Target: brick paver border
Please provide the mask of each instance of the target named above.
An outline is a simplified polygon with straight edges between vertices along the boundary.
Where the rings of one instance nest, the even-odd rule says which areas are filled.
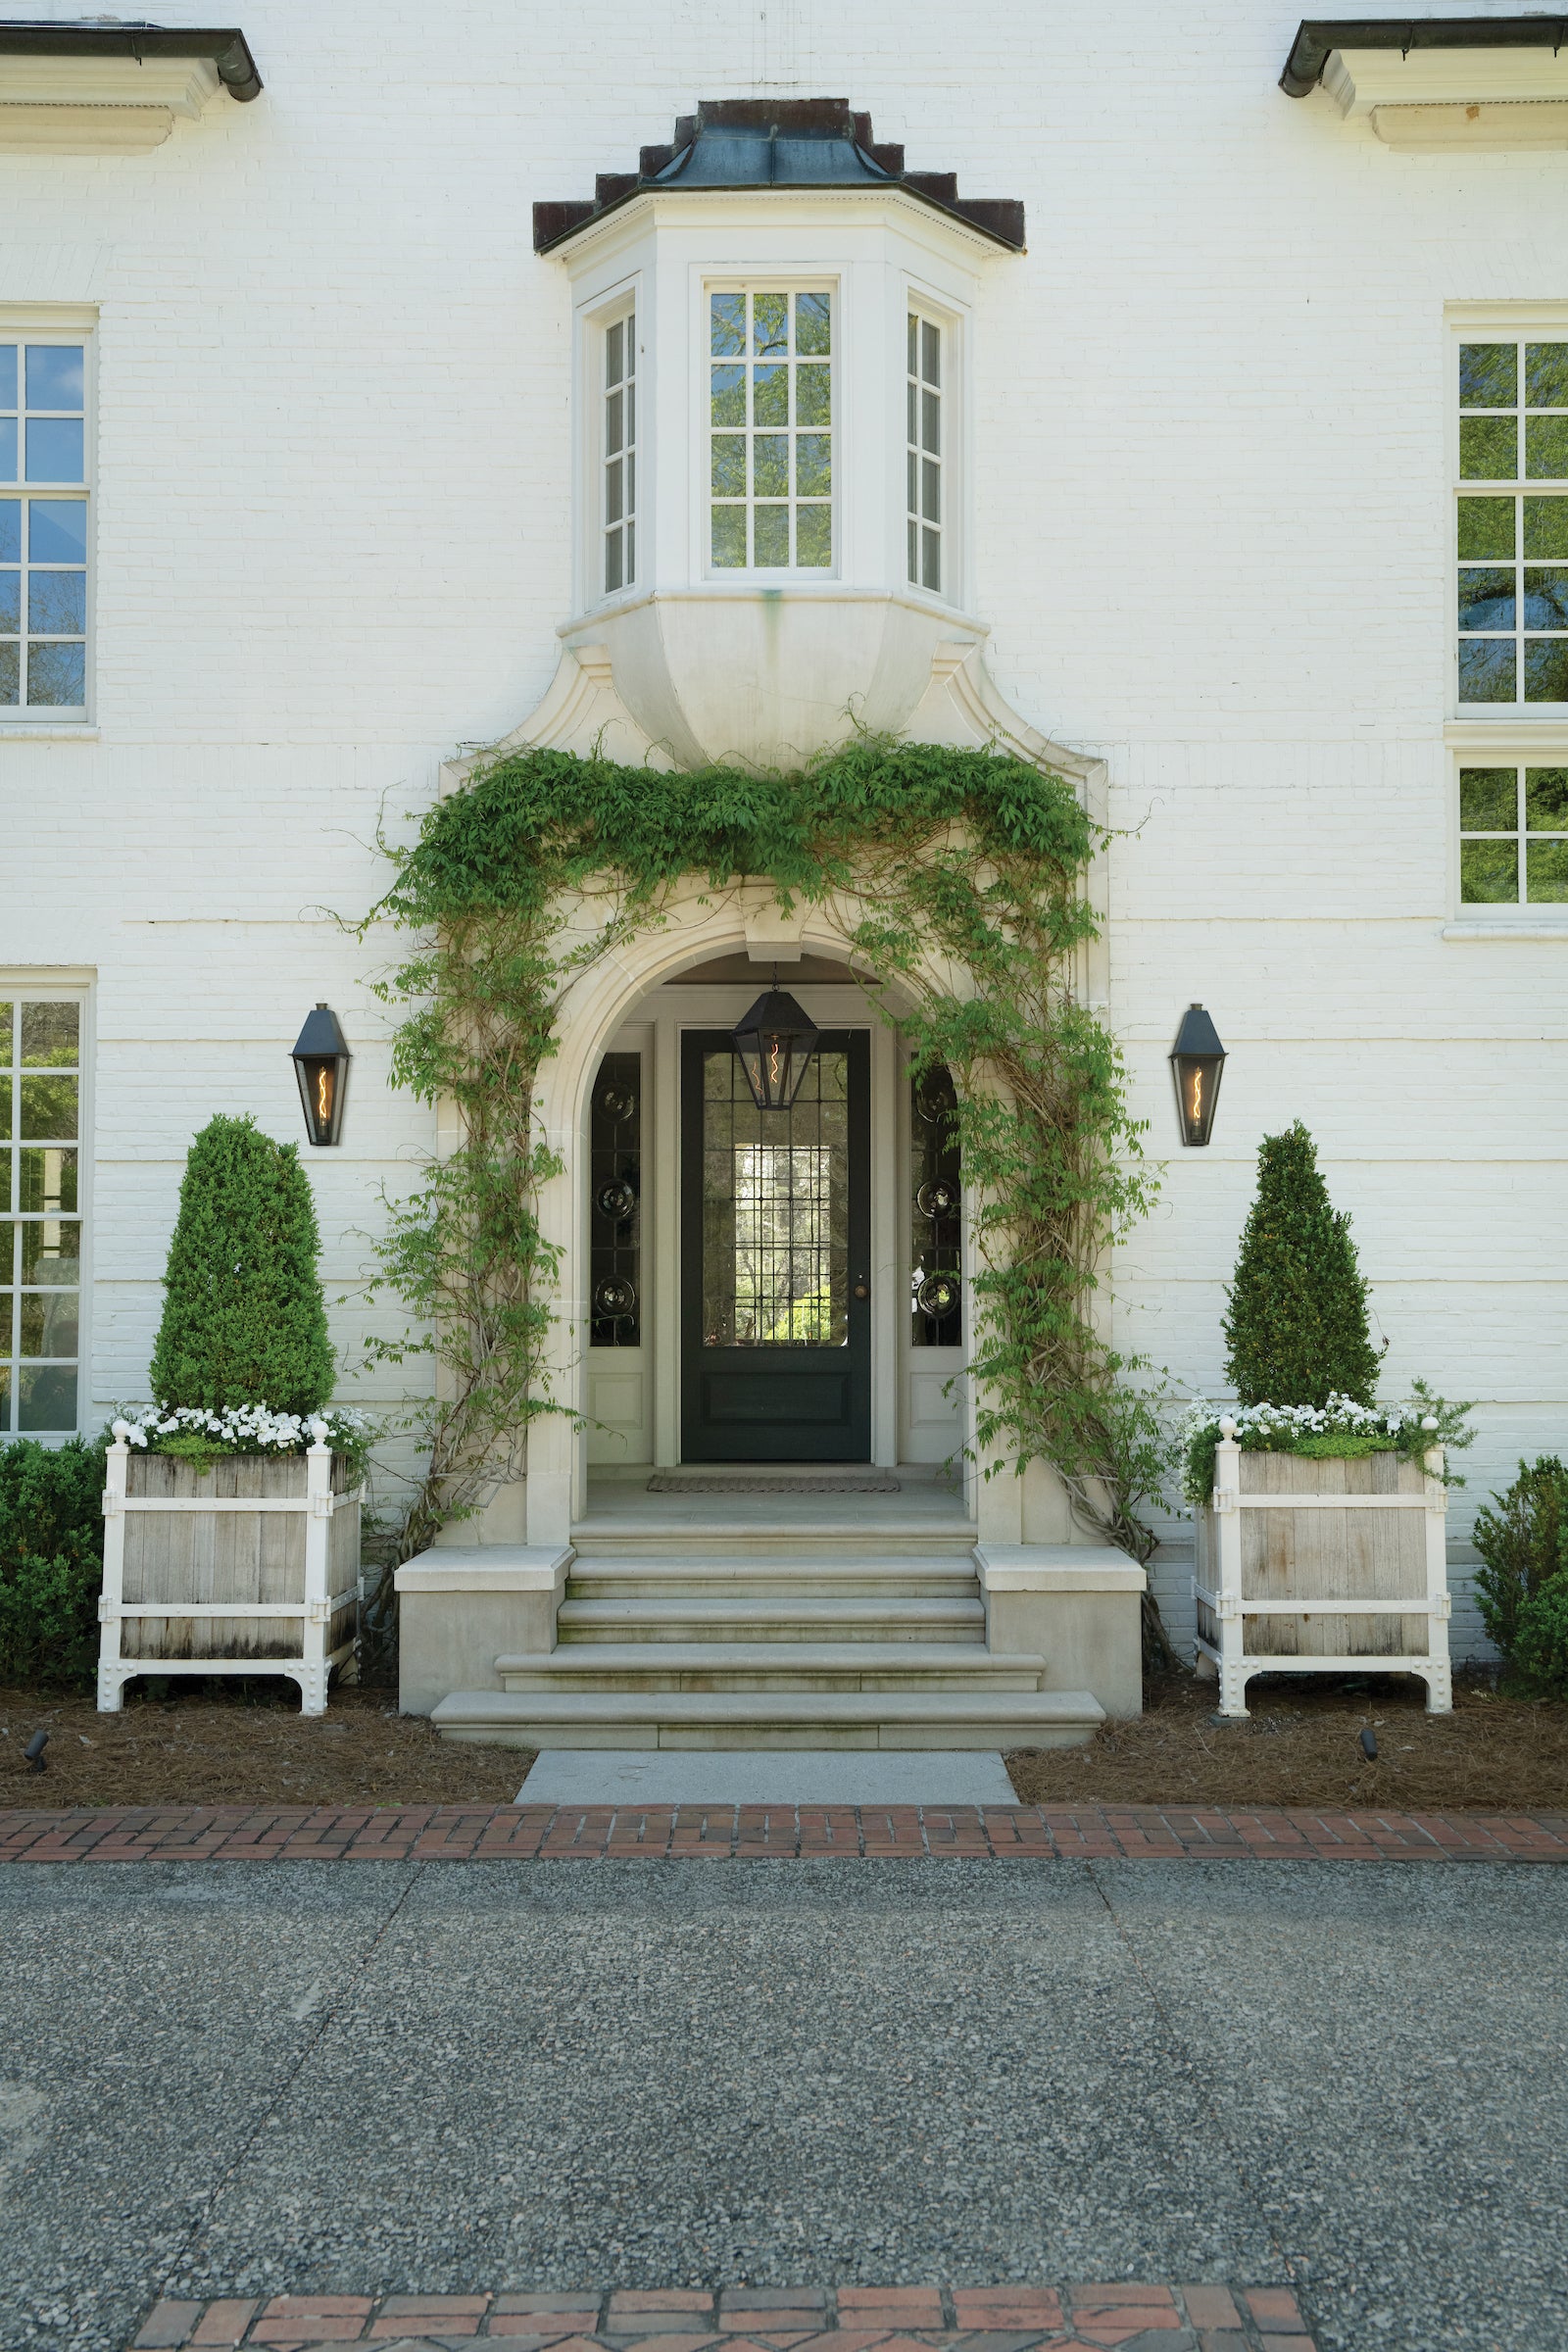
[[[1294,2292],[1285,2286],[1171,2285],[1122,2282],[1048,2287],[1013,2284],[990,2287],[926,2286],[519,2293],[353,2295],[333,2294],[161,2301],[131,2342],[133,2352],[234,2352],[267,2345],[270,2352],[327,2352],[345,2344],[377,2345],[380,2352],[428,2352],[502,2339],[515,2352],[1033,2352],[1033,2348],[1116,2347],[1121,2352],[1315,2352]]]
[[[553,1807],[511,1805],[314,1808],[171,1805],[138,1808],[0,1811],[0,1863],[168,1860],[771,1859],[1078,1859],[1568,1862],[1568,1812],[1421,1813],[1135,1806],[889,1807],[812,1806]]]

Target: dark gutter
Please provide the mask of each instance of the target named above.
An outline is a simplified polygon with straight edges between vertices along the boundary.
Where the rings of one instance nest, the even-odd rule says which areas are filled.
[[[112,25],[0,20],[0,56],[51,56],[67,58],[201,59],[211,62],[231,97],[247,103],[259,95],[264,86],[246,37],[240,28],[203,29],[170,28],[138,22]]]

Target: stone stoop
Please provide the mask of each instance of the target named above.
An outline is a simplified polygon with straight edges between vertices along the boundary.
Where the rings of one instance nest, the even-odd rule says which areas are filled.
[[[597,1527],[590,1521],[577,1528],[553,1648],[497,1657],[501,1690],[453,1691],[434,1708],[432,1721],[446,1739],[522,1747],[966,1749],[1053,1745],[1083,1741],[1105,1717],[1089,1691],[1044,1690],[1049,1661],[1039,1654],[991,1651],[971,1528],[915,1531],[906,1525],[798,1528]]]

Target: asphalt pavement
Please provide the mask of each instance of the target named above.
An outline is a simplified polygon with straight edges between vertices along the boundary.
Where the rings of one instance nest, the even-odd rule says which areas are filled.
[[[777,1863],[215,1863],[13,1867],[0,1873],[0,2343],[7,2352],[116,2352],[159,2296],[678,2285],[1100,2280],[1296,2282],[1320,2345],[1557,2352],[1568,2340],[1568,2011],[1563,1998],[1568,1872],[1505,1865],[796,1861]]]

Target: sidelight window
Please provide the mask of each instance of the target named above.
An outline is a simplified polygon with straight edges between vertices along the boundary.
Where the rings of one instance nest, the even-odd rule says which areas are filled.
[[[641,1129],[642,1058],[636,1051],[606,1054],[592,1099],[590,1116],[591,1315],[589,1344],[598,1348],[637,1348],[641,1343],[640,1256],[642,1174]]]
[[[962,1346],[961,1152],[956,1128],[957,1104],[951,1074],[945,1066],[935,1065],[912,1075],[909,1090],[911,1200],[910,1311],[912,1345],[921,1348]]]
[[[906,435],[906,500],[907,576],[910,582],[940,593],[944,585],[945,434],[942,328],[934,321],[911,310],[907,317]]]

